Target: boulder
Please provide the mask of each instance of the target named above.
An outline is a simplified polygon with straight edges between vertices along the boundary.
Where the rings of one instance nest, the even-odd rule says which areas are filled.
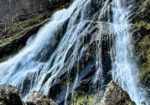
[[[136,105],[135,102],[132,101],[127,93],[128,92],[126,92],[113,81],[112,81],[107,85],[106,90],[102,99],[101,100],[100,105]]]
[[[29,93],[27,97],[26,104],[29,105],[58,105],[56,104],[55,104],[53,100],[49,99],[47,96],[43,95],[36,91],[33,91]]]
[[[7,84],[3,84],[5,85],[0,85],[0,105],[24,105],[22,101],[21,100],[20,95],[19,97],[19,93],[17,89],[17,88]]]

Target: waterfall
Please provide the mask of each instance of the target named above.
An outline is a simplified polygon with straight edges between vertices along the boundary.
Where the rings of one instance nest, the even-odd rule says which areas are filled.
[[[93,85],[100,81],[99,89],[105,86],[103,73],[102,54],[102,38],[103,34],[110,34],[114,39],[112,47],[109,53],[111,53],[111,63],[108,63],[113,67],[108,69],[112,69],[112,76],[115,81],[118,82],[121,87],[128,92],[132,100],[133,100],[139,105],[140,105],[141,97],[142,93],[139,89],[137,83],[138,73],[138,69],[136,65],[136,61],[134,59],[134,54],[132,51],[131,42],[132,44],[132,36],[129,32],[130,26],[128,23],[128,17],[130,13],[131,5],[129,5],[128,0],[107,0],[99,7],[92,6],[94,1],[95,0],[75,0],[68,9],[63,9],[58,11],[51,17],[49,22],[42,27],[36,35],[34,35],[28,40],[26,45],[19,53],[5,61],[0,64],[0,84],[8,83],[13,85],[17,87],[21,93],[22,98],[25,98],[28,93],[32,90],[36,90],[41,92],[46,95],[51,96],[55,96],[54,99],[57,104],[61,104],[63,102],[67,105],[67,100],[70,94],[78,88],[83,78],[84,78],[90,73],[95,74],[88,79],[93,81]],[[107,18],[105,22],[99,21],[103,16]],[[53,93],[53,88],[57,90],[57,94]],[[61,85],[65,85],[65,88],[59,87]],[[94,20],[98,13],[97,21]],[[94,9],[94,7],[99,9],[99,11]],[[88,53],[90,52],[94,53],[93,55]],[[94,72],[93,68],[97,68]],[[109,12],[112,11],[112,14]],[[89,47],[92,46],[92,49]],[[89,57],[88,59],[85,57]],[[107,31],[106,26],[108,29]]]
[[[131,27],[128,23],[128,17],[132,8],[132,5],[129,5],[128,1],[132,3],[132,1],[124,0],[113,0],[112,4],[113,18],[113,23],[111,27],[110,28],[110,32],[113,33],[113,34],[115,38],[115,42],[112,48],[112,58],[113,62],[112,73],[113,79],[120,84],[120,86],[128,92],[132,100],[133,99],[136,103],[137,105],[141,105],[141,100],[145,98],[140,90],[139,86],[137,85],[138,79],[138,69],[137,67],[135,58],[132,47],[132,35],[130,32]]]
[[[61,82],[60,79],[65,73],[66,75],[65,79],[69,79],[70,77],[71,70],[78,60],[78,58],[82,59],[80,58],[84,55],[82,54],[88,47],[88,45],[83,45],[84,43],[83,41],[79,41],[87,34],[85,34],[90,26],[92,13],[93,14],[92,9],[89,11],[88,9],[91,3],[91,0],[75,0],[71,6],[67,9],[63,9],[55,13],[47,24],[41,28],[39,32],[35,35],[29,39],[26,45],[19,53],[5,61],[0,64],[0,84],[7,83],[12,84],[18,88],[21,94],[22,98],[25,98],[28,93],[33,89],[41,92],[47,96],[50,92],[51,87],[52,87],[59,82]],[[65,100],[72,91],[79,85],[79,81],[89,72],[89,68],[93,65],[89,63],[88,67],[85,67],[86,71],[80,72],[80,76],[76,75],[79,79],[75,79],[72,83],[67,82],[67,88],[61,91],[55,100],[58,104]],[[82,48],[80,47],[85,46]]]

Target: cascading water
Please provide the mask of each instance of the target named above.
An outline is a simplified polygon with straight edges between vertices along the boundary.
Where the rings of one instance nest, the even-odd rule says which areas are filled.
[[[44,94],[48,95],[50,92],[51,87],[52,87],[59,82],[62,75],[66,74],[69,79],[71,70],[78,60],[78,58],[81,58],[83,56],[82,53],[85,52],[88,47],[88,45],[84,45],[83,49],[82,47],[84,42],[80,42],[80,40],[87,34],[82,34],[87,32],[89,25],[91,21],[91,17],[93,13],[93,10],[89,11],[88,8],[90,7],[91,1],[92,0],[75,0],[73,4],[67,9],[63,9],[55,13],[51,19],[50,22],[40,29],[36,36],[30,38],[27,44],[24,49],[20,51],[17,55],[0,64],[1,73],[0,74],[0,79],[1,77],[0,83],[8,83],[13,85],[17,87],[21,93],[21,97],[25,97],[28,92],[33,89],[39,91],[40,91]],[[80,76],[76,75],[78,78],[73,81],[73,83],[67,83],[67,88],[61,91],[59,95],[55,100],[58,104],[65,100],[67,102],[67,98],[71,91],[72,91],[79,85],[79,81],[90,71],[88,71],[91,66],[91,64],[89,64],[87,68],[86,66],[87,71],[83,72],[80,72]]]
[[[129,34],[129,31],[131,27],[128,23],[128,17],[130,13],[132,6],[128,4],[133,2],[132,1],[124,0],[113,0],[112,4],[113,18],[113,23],[111,27],[110,28],[110,32],[113,33],[113,34],[115,38],[115,42],[112,48],[112,58],[113,64],[112,71],[113,79],[120,84],[120,86],[128,92],[132,100],[133,99],[136,103],[137,105],[141,105],[141,101],[142,97],[144,101],[145,98],[142,91],[141,93],[139,86],[137,85],[138,75],[138,69],[136,65],[135,56],[133,55],[133,51],[131,46],[132,44],[132,36],[130,32]]]
[[[128,5],[129,1],[127,0],[109,0],[103,1],[102,7],[99,7],[100,13],[97,18],[98,19],[95,23],[94,17],[96,17],[99,12],[98,10],[94,10],[95,5],[92,7],[94,0],[75,0],[71,6],[67,9],[63,9],[55,13],[48,23],[34,36],[29,39],[25,48],[21,50],[18,54],[4,62],[0,63],[0,83],[8,83],[13,85],[17,87],[21,93],[21,95],[23,98],[33,89],[41,92],[53,98],[58,105],[62,103],[67,104],[67,100],[70,94],[74,97],[74,92],[79,86],[83,78],[90,74],[95,74],[86,81],[91,80],[95,85],[97,82],[101,82],[98,88],[99,91],[103,87],[104,83],[103,69],[105,69],[102,62],[104,62],[102,52],[103,48],[102,40],[103,34],[109,34],[115,38],[113,46],[111,50],[112,54],[112,61],[107,63],[113,67],[109,67],[108,70],[112,69],[113,79],[120,84],[121,87],[127,91],[132,99],[139,105],[140,105],[141,96],[138,94],[142,94],[137,87],[136,81],[138,73],[134,60],[132,58],[133,55],[131,47],[131,42],[132,38],[128,31],[130,27],[128,24],[128,16],[130,12],[130,5]],[[106,22],[98,22],[103,17],[107,17]],[[57,89],[57,94],[53,93],[53,88]],[[63,88],[59,86],[64,84],[66,88]],[[93,73],[93,67],[97,70]],[[109,13],[111,8],[112,14]],[[110,23],[112,19],[114,22]],[[106,25],[108,30],[106,32]],[[91,53],[97,53],[92,55]],[[57,88],[55,88],[55,84]]]

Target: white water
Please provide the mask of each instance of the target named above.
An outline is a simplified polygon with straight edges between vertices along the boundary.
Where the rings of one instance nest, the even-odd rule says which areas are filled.
[[[58,80],[60,76],[67,72],[69,73],[78,57],[83,56],[78,54],[79,48],[82,44],[84,42],[80,42],[81,37],[85,35],[86,34],[80,34],[80,36],[78,35],[86,25],[88,25],[90,21],[88,16],[89,12],[87,8],[88,7],[90,6],[90,0],[75,0],[73,4],[67,9],[63,9],[55,13],[52,17],[49,23],[48,23],[43,27],[40,30],[35,37],[31,38],[30,39],[24,49],[20,51],[17,55],[11,58],[4,62],[0,63],[0,82],[1,84],[6,83],[8,83],[18,87],[23,97],[25,97],[28,92],[33,89],[39,91],[40,91],[44,94],[48,95],[50,89],[53,84],[57,83]],[[65,89],[61,94],[60,92],[60,97],[58,97],[58,103],[62,101],[65,98],[61,96],[63,96],[66,94],[65,100],[67,101],[68,94],[76,88],[79,84],[78,82],[82,79],[84,75],[83,74],[71,84],[67,84],[67,93]],[[84,52],[87,48],[89,46],[84,46],[84,48],[82,48],[80,52]],[[88,26],[84,29],[83,33],[87,31],[88,27]],[[66,29],[66,31],[67,32],[63,33],[64,28],[63,30],[64,25]],[[61,41],[58,43],[59,39]],[[71,88],[71,90],[68,89]]]
[[[141,105],[141,100],[145,99],[145,98],[140,90],[139,86],[137,85],[138,75],[138,70],[133,52],[132,45],[132,36],[130,32],[129,34],[129,31],[131,27],[128,23],[128,15],[130,14],[130,10],[132,7],[132,5],[128,5],[127,2],[130,2],[127,0],[113,0],[112,5],[113,15],[114,13],[113,20],[113,24],[110,28],[111,34],[112,32],[115,38],[115,42],[112,48],[112,54],[113,66],[112,71],[113,79],[120,84],[120,86],[128,92],[131,98],[131,99],[135,101],[137,105]]]
[[[103,24],[99,23],[100,30],[96,37],[91,37],[96,39],[93,39],[86,45],[81,49],[80,48],[84,42],[80,39],[85,36],[90,26],[91,18],[90,20],[89,12],[91,0],[75,0],[71,6],[67,9],[63,9],[55,13],[52,17],[49,23],[48,23],[42,28],[40,30],[37,35],[30,39],[24,49],[20,51],[17,55],[0,64],[0,83],[8,83],[18,87],[21,92],[24,98],[28,92],[33,89],[41,92],[47,95],[49,94],[50,89],[54,84],[58,82],[60,77],[67,72],[67,77],[70,78],[70,71],[74,65],[77,65],[77,73],[75,79],[72,83],[67,83],[67,88],[62,91],[56,102],[59,103],[65,100],[65,104],[67,104],[67,99],[70,93],[75,90],[78,86],[83,77],[87,74],[88,70],[80,73],[79,66],[80,65],[78,60],[82,57],[83,52],[85,52],[88,48],[90,43],[91,43],[95,40],[101,41],[102,30]],[[110,27],[110,34],[113,34],[115,38],[115,42],[112,48],[112,56],[113,66],[112,71],[113,75],[113,79],[119,83],[129,94],[132,99],[139,105],[140,105],[141,94],[136,83],[138,70],[133,59],[132,58],[133,54],[131,46],[132,37],[128,32],[130,27],[128,24],[128,16],[130,12],[130,6],[126,5],[127,0],[113,0],[113,23]],[[101,48],[101,43],[98,42],[96,52],[96,61],[97,71],[93,80],[95,84],[99,80],[97,79],[102,79]],[[107,11],[111,8],[107,6],[110,0],[106,0],[99,16],[101,19],[103,11]],[[105,15],[110,18],[109,14]],[[65,33],[63,31],[66,29]],[[108,18],[108,22],[110,21]]]

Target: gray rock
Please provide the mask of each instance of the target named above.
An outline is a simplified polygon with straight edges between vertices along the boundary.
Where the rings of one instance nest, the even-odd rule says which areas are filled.
[[[49,99],[47,96],[43,95],[36,91],[33,91],[29,93],[27,97],[26,104],[29,105],[58,105],[54,103],[53,100]]]
[[[19,95],[19,93],[17,89],[17,88],[14,87],[10,85],[6,84],[2,85],[0,85],[0,105],[23,105],[23,101],[22,103],[21,99]]]
[[[132,101],[127,93],[128,92],[126,92],[119,87],[119,85],[118,85],[113,81],[111,81],[107,86],[106,90],[102,99],[100,103],[100,105],[136,105],[135,102]]]

